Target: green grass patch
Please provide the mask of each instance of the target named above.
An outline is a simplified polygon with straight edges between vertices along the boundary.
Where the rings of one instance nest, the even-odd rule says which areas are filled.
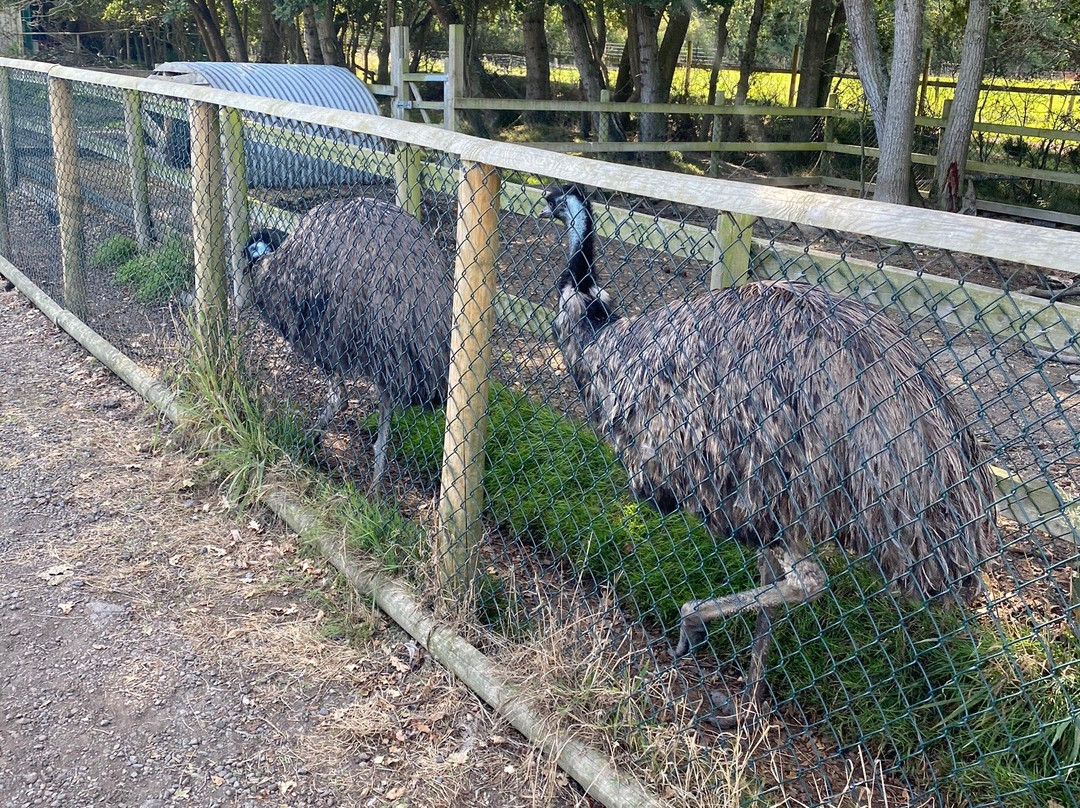
[[[114,270],[137,256],[139,251],[137,243],[129,237],[121,235],[116,235],[104,241],[93,253],[90,260],[91,266],[96,268]]]
[[[167,300],[183,289],[190,288],[194,282],[194,265],[191,251],[179,240],[172,239],[163,241],[154,249],[134,256],[116,267],[114,274],[116,284],[133,287],[135,300],[140,303],[152,303]]]

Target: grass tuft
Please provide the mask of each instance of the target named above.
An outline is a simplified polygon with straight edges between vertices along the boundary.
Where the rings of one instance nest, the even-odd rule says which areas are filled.
[[[105,240],[91,256],[90,263],[92,267],[100,269],[115,269],[136,257],[139,251],[137,243],[129,237],[121,235],[116,235]]]
[[[194,265],[190,250],[177,240],[166,240],[153,250],[135,255],[117,267],[114,274],[116,284],[134,287],[134,299],[140,303],[160,302],[168,299],[180,291],[191,287],[194,282]]]

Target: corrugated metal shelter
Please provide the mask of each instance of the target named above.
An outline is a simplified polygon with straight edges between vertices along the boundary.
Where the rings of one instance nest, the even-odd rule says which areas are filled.
[[[156,78],[308,104],[378,115],[379,111],[375,98],[361,80],[345,68],[323,65],[199,62],[169,62],[158,65],[151,76]],[[313,153],[300,153],[284,146],[274,137],[275,129],[380,150],[381,144],[373,138],[263,115],[247,115],[245,119],[245,154],[249,187],[306,188],[328,185],[380,182],[388,179],[344,166]],[[176,104],[175,111],[161,106],[151,111],[147,129],[162,158],[175,165],[187,165],[189,136],[185,109]]]

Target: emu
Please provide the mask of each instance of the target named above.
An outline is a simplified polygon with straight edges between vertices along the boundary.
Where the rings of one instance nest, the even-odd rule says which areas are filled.
[[[666,513],[682,509],[699,516],[714,536],[732,537],[759,550],[760,587],[683,604],[676,659],[706,639],[706,622],[744,612],[758,613],[746,697],[756,705],[771,639],[768,626],[777,607],[817,598],[824,590],[828,579],[813,550],[831,541],[858,559],[868,559],[903,595],[932,599],[949,592],[967,596],[981,584],[976,568],[990,553],[992,482],[961,412],[936,370],[922,361],[914,346],[894,324],[859,303],[808,285],[785,281],[757,282],[672,303],[634,318],[618,317],[594,267],[594,228],[591,207],[581,188],[568,186],[548,191],[543,215],[559,219],[569,231],[569,259],[558,281],[559,299],[554,335],[596,429],[611,440],[629,475],[631,492]]]
[[[377,487],[385,471],[392,412],[397,408],[416,405],[434,407],[444,403],[447,383],[452,286],[448,267],[436,243],[415,218],[396,206],[366,197],[327,202],[310,210],[287,237],[275,229],[255,232],[246,246],[253,300],[261,314],[304,358],[318,366],[329,378],[330,394],[313,430],[320,436],[346,404],[344,380],[355,375],[365,377],[375,386],[380,406],[371,488]]]

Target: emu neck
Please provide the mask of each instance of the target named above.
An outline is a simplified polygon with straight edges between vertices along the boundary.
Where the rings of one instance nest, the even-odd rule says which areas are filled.
[[[583,348],[594,340],[599,332],[618,317],[610,309],[610,298],[599,286],[594,264],[594,236],[592,219],[587,207],[576,210],[568,223],[569,245],[569,256],[566,269],[561,277],[559,287],[560,296],[558,313],[554,327],[557,342],[580,390],[587,380],[589,370],[583,366]]]
[[[569,258],[563,284],[571,282],[577,290],[587,291],[597,283],[594,266],[594,237],[592,217],[587,208],[581,206],[574,214],[568,225],[569,247]]]

